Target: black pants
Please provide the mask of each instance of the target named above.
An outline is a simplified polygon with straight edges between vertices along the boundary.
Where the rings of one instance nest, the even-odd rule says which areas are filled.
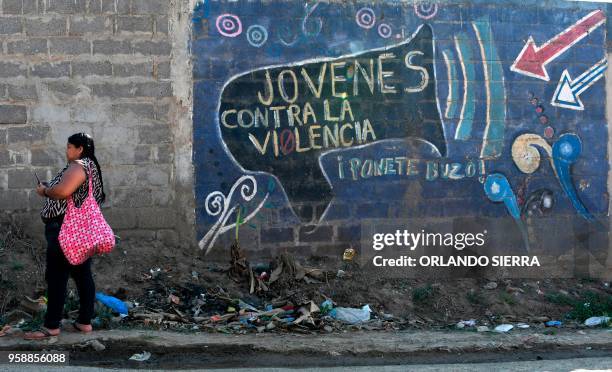
[[[61,322],[65,300],[68,280],[70,275],[74,279],[77,287],[80,303],[79,316],[77,322],[85,325],[90,323],[94,314],[95,286],[92,275],[91,268],[91,259],[89,259],[82,264],[74,266],[69,263],[61,250],[58,238],[61,227],[61,222],[50,222],[45,225],[45,235],[47,242],[46,268],[45,277],[48,286],[48,290],[47,294],[48,298],[47,309],[44,324],[46,328],[54,329],[59,327]]]

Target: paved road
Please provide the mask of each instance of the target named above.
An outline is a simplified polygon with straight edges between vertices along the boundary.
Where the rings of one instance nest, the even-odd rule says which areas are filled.
[[[557,372],[568,371],[612,371],[612,358],[579,358],[575,359],[531,361],[527,362],[493,363],[457,364],[415,365],[372,366],[358,367],[309,368],[299,369],[271,368],[254,369],[250,368],[238,369],[218,369],[212,370],[208,369],[188,370],[192,371],[257,371],[270,372],[293,371],[304,371],[347,372],[351,371],[362,372],[398,372],[413,371],[426,372],[435,371],[478,372],[486,372],[498,370],[509,371],[527,371],[531,372],[544,371],[553,371]],[[110,371],[108,369],[81,367],[45,367],[46,371],[68,371],[72,372],[83,371],[89,372],[104,371]],[[14,366],[0,365],[0,372],[19,371],[41,371],[41,366]],[[119,371],[129,371],[126,369],[113,369]]]

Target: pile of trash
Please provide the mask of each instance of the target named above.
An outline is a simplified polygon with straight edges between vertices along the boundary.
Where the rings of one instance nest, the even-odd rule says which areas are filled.
[[[207,329],[226,333],[240,331],[252,331],[263,332],[275,329],[297,331],[307,331],[324,330],[330,332],[345,325],[354,325],[369,329],[393,328],[392,319],[371,319],[372,312],[368,304],[358,308],[334,307],[332,300],[327,300],[320,304],[310,301],[306,303],[298,304],[287,302],[280,302],[267,304],[262,308],[258,308],[240,299],[238,301],[226,299],[228,303],[226,311],[207,316],[198,313],[202,310],[200,306],[205,305],[207,300],[219,301],[221,295],[203,294],[196,302],[195,308],[191,314],[179,310],[177,306],[173,306],[171,312],[155,312],[138,305],[132,308],[126,320],[140,322],[144,325],[163,325],[167,327],[176,327],[181,325],[188,325],[192,329]],[[180,305],[180,300],[177,296],[169,298],[176,305]]]
[[[315,296],[310,296],[302,290],[305,284],[322,284],[330,277],[346,277],[350,274],[342,270],[330,272],[315,268],[304,267],[289,254],[281,254],[270,264],[250,265],[236,243],[232,248],[229,269],[225,270],[229,278],[240,285],[246,295],[232,294],[221,286],[205,287],[190,283],[168,286],[165,278],[169,272],[160,268],[152,268],[142,279],[151,283],[143,298],[124,302],[116,299],[115,303],[101,295],[96,298],[119,314],[127,324],[174,329],[207,330],[227,333],[262,332],[274,330],[296,332],[331,331],[348,327],[363,329],[399,329],[406,322],[389,314],[373,311],[367,303],[357,307],[338,307],[331,299],[319,293]],[[192,271],[192,278],[197,279],[199,274]]]
[[[113,325],[139,325],[167,329],[211,330],[216,332],[231,333],[262,332],[274,330],[280,331],[303,332],[322,331],[331,332],[350,326],[360,329],[398,329],[398,320],[387,314],[374,313],[367,304],[359,308],[336,307],[332,300],[328,299],[317,305],[314,301],[298,304],[285,301],[265,304],[262,308],[258,308],[240,299],[235,300],[227,297],[227,293],[220,288],[214,288],[186,302],[176,295],[169,295],[167,300],[168,306],[164,309],[154,308],[132,301],[123,301],[115,297],[101,293],[95,293],[99,308],[106,309],[111,316],[105,317]],[[10,326],[1,327],[0,337],[28,330],[28,322],[25,317]],[[92,322],[95,328],[104,328],[110,324],[103,324],[102,316],[98,315]],[[225,311],[216,311],[220,306]],[[105,311],[98,311],[99,315]]]

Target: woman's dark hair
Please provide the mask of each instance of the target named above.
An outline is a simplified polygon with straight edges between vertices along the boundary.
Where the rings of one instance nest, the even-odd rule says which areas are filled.
[[[83,133],[77,133],[72,135],[68,138],[68,142],[78,148],[79,147],[83,148],[83,151],[81,155],[81,159],[86,157],[92,159],[95,164],[97,168],[102,191],[102,202],[104,202],[106,195],[105,196],[103,181],[101,168],[95,155],[95,147],[93,138],[89,134]]]

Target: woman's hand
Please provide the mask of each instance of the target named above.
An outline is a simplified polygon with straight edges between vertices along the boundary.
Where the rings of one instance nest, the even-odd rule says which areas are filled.
[[[36,193],[42,197],[46,197],[45,193],[44,192],[47,187],[45,184],[41,183],[39,183],[36,188]]]

